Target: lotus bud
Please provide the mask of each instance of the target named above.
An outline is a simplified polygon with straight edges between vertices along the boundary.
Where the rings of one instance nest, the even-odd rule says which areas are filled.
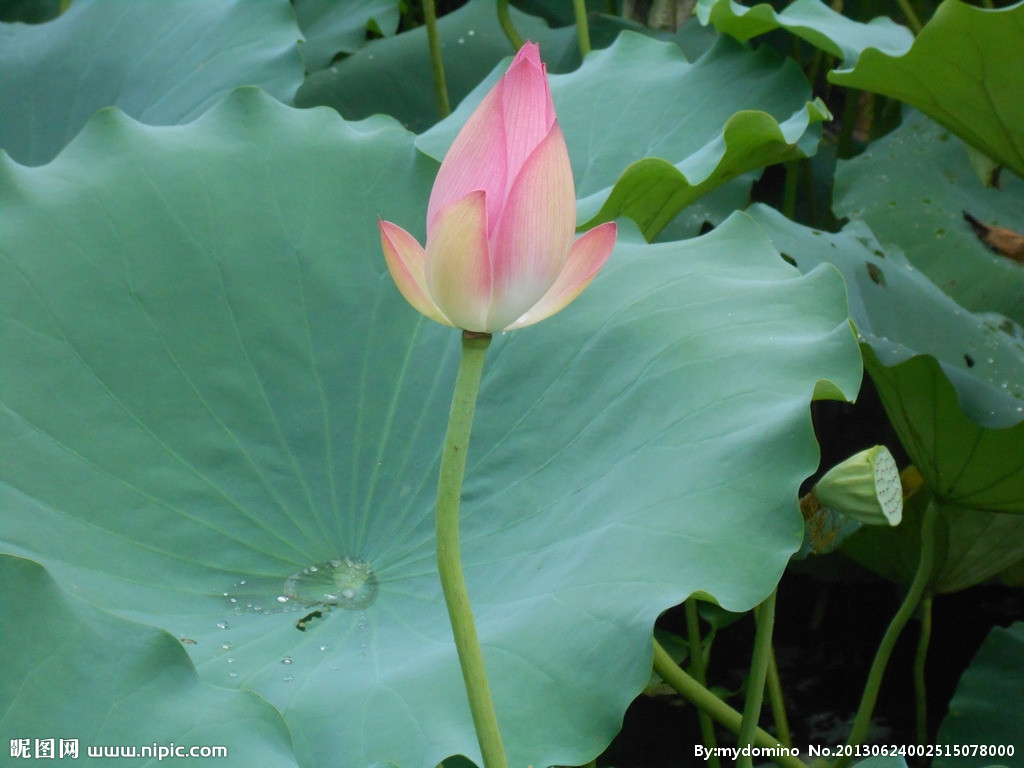
[[[614,221],[596,227],[574,241],[576,210],[574,184],[567,148],[555,114],[545,70],[536,44],[526,43],[503,76],[475,110],[457,136],[440,167],[428,204],[425,249],[410,233],[390,222],[379,220],[384,256],[397,288],[416,310],[438,322],[475,333],[490,333],[531,325],[563,309],[584,289],[609,257],[617,236]]]

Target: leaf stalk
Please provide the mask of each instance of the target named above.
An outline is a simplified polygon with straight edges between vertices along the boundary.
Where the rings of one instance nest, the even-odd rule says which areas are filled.
[[[734,733],[739,733],[742,715],[680,668],[657,641],[652,639],[654,647],[653,667],[655,672],[669,685],[691,702],[705,711],[717,722]],[[782,768],[807,768],[806,764],[797,757],[790,754],[790,749],[783,745],[769,733],[759,728],[755,728],[753,742],[757,747],[777,750],[770,759]]]
[[[911,617],[925,592],[931,577],[935,546],[935,532],[939,508],[934,500],[930,500],[922,516],[920,551],[918,567],[909,590],[903,602],[891,621],[881,641],[871,666],[861,700],[847,744],[852,747],[862,744],[867,735],[872,714],[878,697],[887,663],[903,629]],[[851,762],[852,757],[846,756],[836,760],[835,768],[843,768]]]
[[[756,732],[762,707],[765,686],[772,649],[771,643],[774,624],[775,609],[777,590],[777,586],[766,599],[755,610],[756,628],[752,658],[743,712],[737,741],[740,747],[754,746]],[[749,753],[738,756],[737,763],[738,768],[752,768],[752,757]]]
[[[497,11],[499,22],[506,36],[516,51],[520,49],[524,42],[522,38],[518,33],[512,21],[509,8],[509,0],[497,0]]]
[[[423,0],[423,9],[436,96],[440,115],[442,119],[451,114],[451,108],[447,90],[440,43],[437,27],[437,14],[434,0]]]
[[[700,632],[698,608],[698,600],[692,596],[685,601],[685,611],[689,649],[690,667],[697,682],[702,686],[706,686],[706,669],[702,638]],[[703,708],[697,707],[698,718],[704,746],[713,749],[717,749],[717,740],[712,719]],[[722,768],[717,752],[712,752],[708,761],[708,768]]]
[[[585,58],[587,54],[591,51],[591,44],[587,16],[586,0],[573,0],[574,8],[575,21],[577,29],[578,42],[581,58]]]

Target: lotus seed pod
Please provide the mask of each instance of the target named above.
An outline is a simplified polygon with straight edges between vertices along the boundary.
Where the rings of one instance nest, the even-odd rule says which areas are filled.
[[[820,504],[868,525],[898,525],[902,518],[903,500],[899,474],[895,461],[885,446],[875,446],[852,456],[830,470],[817,483],[813,492]]]

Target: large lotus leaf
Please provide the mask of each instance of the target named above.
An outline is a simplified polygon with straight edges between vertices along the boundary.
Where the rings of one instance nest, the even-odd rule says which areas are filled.
[[[826,261],[843,271],[850,297],[851,315],[864,342],[865,362],[900,439],[936,497],[943,503],[992,512],[1024,513],[1024,342],[1012,321],[992,315],[975,315],[961,308],[911,265],[897,248],[883,248],[863,222],[853,222],[838,234],[828,234],[793,223],[772,209],[755,205],[750,214],[766,229],[777,248],[791,257],[801,269],[811,269]]]
[[[295,104],[304,107],[323,105],[332,107],[348,119],[359,119],[378,113],[391,114],[413,131],[423,131],[440,120],[425,28],[420,27],[391,37],[372,41],[352,55],[310,75],[296,94]],[[448,95],[453,106],[462,99],[504,58],[515,52],[499,23],[493,0],[471,0],[465,6],[440,18],[438,22]],[[579,64],[575,28],[551,30],[544,21],[510,8],[510,14],[520,35],[540,44],[543,57],[551,72],[564,71]]]
[[[725,37],[695,63],[689,63],[677,46],[625,31],[611,48],[592,53],[575,73],[550,78],[553,101],[571,153],[579,200],[578,220],[589,225],[626,215],[636,221],[647,238],[652,239],[676,214],[704,193],[737,176],[773,163],[814,154],[820,134],[820,122],[829,116],[821,102],[809,102],[810,90],[798,67],[764,47],[755,52]],[[465,99],[452,116],[418,138],[417,147],[440,160],[459,129],[507,65],[503,64]]]
[[[934,760],[935,768],[979,768],[983,766],[998,765],[1018,768],[1024,765],[1024,757],[1021,753],[1020,737],[1024,730],[1024,622],[1018,622],[1007,628],[994,627],[962,676],[949,707],[949,711],[939,730],[937,743],[955,748],[967,746],[968,754],[943,754]],[[1014,754],[971,754],[975,746],[1014,747]]]
[[[955,388],[960,407],[971,420],[990,428],[1006,428],[1024,420],[1024,338],[1019,327],[1007,318],[991,313],[972,313],[965,310],[910,264],[898,247],[879,243],[870,228],[860,221],[851,222],[839,233],[828,233],[798,225],[767,206],[754,205],[748,213],[762,225],[780,251],[786,253],[801,270],[809,270],[826,261],[842,270],[848,286],[851,315],[862,338],[869,343],[883,364],[890,367],[921,354],[933,356]]]
[[[921,110],[991,158],[1020,176],[1024,176],[1024,101],[1019,97],[1024,90],[1024,74],[1020,67],[1009,65],[1016,55],[1024,38],[1024,3],[997,10],[976,8],[956,0],[944,0],[906,52],[896,54],[870,49],[863,51],[852,69],[832,71],[828,77],[832,82],[897,98]]]
[[[897,244],[917,268],[966,308],[975,311],[996,311],[1024,323],[1024,266],[993,252],[980,242],[961,214],[965,210],[984,222],[1024,232],[1024,181],[1004,173],[1000,189],[984,186],[972,168],[964,144],[939,125],[915,110],[907,110],[902,125],[856,158],[838,163],[834,205],[836,214],[865,220],[881,241]]]
[[[4,734],[4,751],[10,738],[13,759],[16,740],[28,740],[26,758],[42,758],[49,739],[54,762],[74,759],[70,750],[77,746],[77,757],[94,766],[98,761],[89,758],[89,748],[131,745],[138,747],[226,747],[228,757],[217,761],[227,766],[295,766],[288,730],[275,709],[248,691],[232,691],[201,681],[180,642],[165,632],[112,616],[66,594],[38,563],[4,554],[0,558],[0,634],[4,639],[4,666],[0,676],[0,729]],[[155,759],[116,759],[117,765],[136,766],[158,764]],[[195,766],[210,763],[210,757],[189,759],[176,756],[172,763]]]
[[[865,366],[871,375],[889,417],[913,461],[938,499],[945,504],[991,512],[1024,513],[1024,423],[1020,423],[1021,411],[1017,411],[1018,422],[1015,426],[999,429],[982,426],[965,414],[944,368],[931,356],[918,356],[897,364],[885,364],[872,348],[865,348]]]
[[[928,589],[936,593],[956,592],[986,581],[1024,558],[1024,516],[981,511],[950,505],[940,505],[936,529],[934,562]],[[902,522],[894,528],[865,527],[843,542],[842,551],[864,566],[897,583],[909,585],[915,576],[919,561],[921,520],[924,506],[930,497],[927,492],[919,492],[907,499]]]
[[[796,0],[779,13],[766,2],[748,8],[731,0],[699,0],[694,11],[703,25],[712,24],[718,31],[744,41],[779,28],[783,28],[820,49],[842,60],[845,66],[852,67],[865,49],[871,48],[897,55],[905,52],[913,42],[913,35],[908,29],[885,17],[878,17],[867,23],[858,22],[844,16],[819,0]]]
[[[289,725],[300,764],[362,766],[377,760],[431,768],[451,753],[478,754],[433,558],[432,511],[438,463],[459,349],[458,333],[418,316],[395,289],[379,250],[378,213],[421,234],[435,163],[414,149],[412,136],[386,117],[351,125],[329,110],[291,110],[247,88],[189,125],[155,130],[110,111],[100,114],[54,163],[32,170],[5,163],[0,188],[0,360],[0,530],[7,546],[42,560],[61,583],[96,605],[196,640],[187,648],[207,681],[250,688],[278,707]],[[818,461],[807,405],[814,391],[853,394],[862,372],[839,275],[827,266],[804,276],[781,260],[752,221],[740,214],[703,239],[649,246],[626,221],[612,260],[578,301],[550,321],[493,340],[484,376],[464,490],[463,552],[472,600],[512,765],[581,764],[600,752],[620,727],[623,710],[649,679],[651,626],[659,612],[700,590],[734,611],[748,609],[770,592],[802,537],[796,490]]]
[[[240,3],[233,0],[178,0],[166,3],[113,2],[106,0],[76,0],[62,16],[50,22],[34,26],[0,23],[0,147],[21,164],[37,165],[50,161],[98,109],[115,105],[138,120],[153,125],[172,125],[192,120],[233,87],[256,84],[280,100],[290,102],[302,79],[303,67],[296,47],[300,34],[288,0],[266,0],[256,3]]]
[[[306,69],[313,71],[326,68],[337,55],[353,53],[365,44],[368,29],[371,25],[379,34],[392,35],[397,29],[400,17],[399,0],[319,0],[293,0],[295,13],[304,38],[300,50]]]

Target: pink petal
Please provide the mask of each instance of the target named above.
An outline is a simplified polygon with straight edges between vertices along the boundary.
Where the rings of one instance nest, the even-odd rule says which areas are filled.
[[[523,165],[548,134],[555,121],[555,114],[544,65],[540,61],[538,45],[526,42],[520,50],[503,78],[502,100],[503,116],[507,148],[507,186],[511,186]]]
[[[504,210],[490,240],[493,269],[493,305],[488,324],[498,328],[504,327],[527,311],[547,292],[562,271],[571,248],[575,222],[575,197],[571,166],[562,134],[557,122],[524,165],[511,190]]]
[[[440,311],[427,292],[424,268],[425,256],[424,250],[412,235],[397,225],[379,218],[382,246],[388,268],[396,285],[403,296],[417,311],[431,319],[451,327],[452,323]]]
[[[590,230],[578,239],[573,244],[565,267],[550,290],[526,313],[505,329],[510,330],[527,326],[545,319],[562,310],[582,292],[606,262],[613,249],[617,234],[617,225],[613,222],[608,222]]]
[[[428,236],[432,231],[439,211],[475,190],[486,191],[488,220],[493,228],[511,187],[522,166],[548,133],[555,120],[555,114],[544,66],[540,60],[538,45],[527,42],[520,50],[507,71],[480,103],[460,131],[445,157],[436,179],[428,206],[427,226]]]
[[[487,317],[492,295],[492,274],[487,237],[487,211],[485,192],[476,190],[437,212],[433,231],[428,237],[426,256],[426,284],[430,295],[443,313],[455,326],[469,331],[490,332],[492,328],[487,327]]]
[[[460,131],[444,159],[435,180],[428,205],[427,220],[428,241],[433,232],[439,212],[475,190],[485,191],[490,221],[495,221],[503,203],[508,183],[506,176],[507,154],[502,102],[503,80],[500,80],[484,98]]]

